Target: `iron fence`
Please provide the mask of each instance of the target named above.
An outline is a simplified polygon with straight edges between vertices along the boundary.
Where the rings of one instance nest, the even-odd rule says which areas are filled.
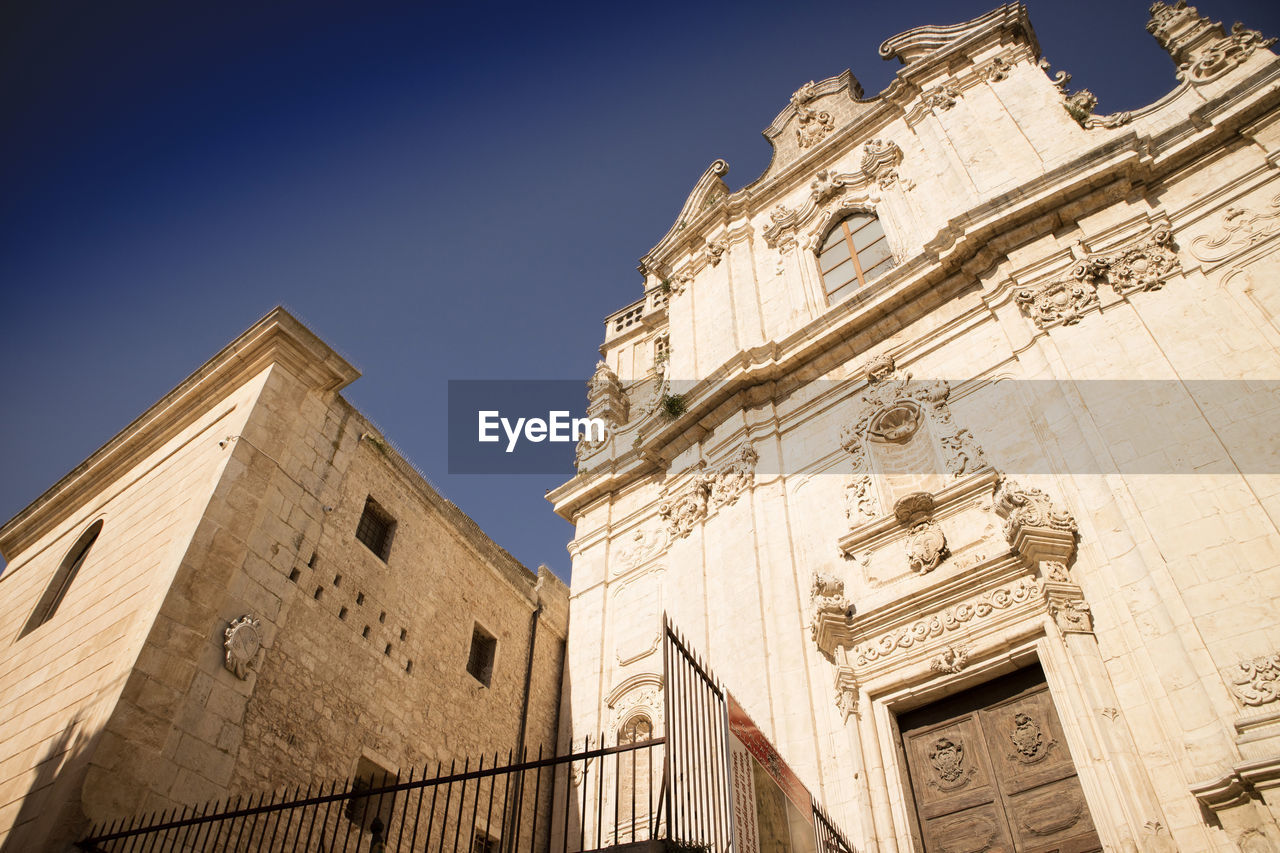
[[[585,739],[580,750],[566,755],[508,756],[502,764],[498,755],[459,767],[456,761],[415,778],[414,770],[405,778],[354,779],[160,812],[95,827],[79,847],[97,853],[296,851],[332,853],[393,853],[397,851],[504,853],[533,850],[573,853],[665,837],[662,804],[666,788],[662,778],[664,737],[631,744],[607,746]]]

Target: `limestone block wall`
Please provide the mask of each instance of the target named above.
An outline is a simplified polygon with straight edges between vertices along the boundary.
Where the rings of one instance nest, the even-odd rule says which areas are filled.
[[[77,798],[88,760],[101,746],[102,729],[128,682],[147,694],[162,690],[171,674],[151,668],[141,654],[183,555],[187,551],[228,459],[218,447],[220,437],[241,430],[266,377],[251,379],[211,407],[177,413],[178,423],[149,436],[135,458],[115,461],[131,452],[128,434],[106,446],[101,454],[50,492],[46,501],[17,516],[0,534],[8,565],[0,580],[0,598],[5,604],[0,622],[0,844],[32,850],[58,820],[61,802]],[[23,637],[18,636],[72,543],[94,520],[103,520],[102,530],[53,618]],[[139,733],[152,729],[151,721],[136,720]]]

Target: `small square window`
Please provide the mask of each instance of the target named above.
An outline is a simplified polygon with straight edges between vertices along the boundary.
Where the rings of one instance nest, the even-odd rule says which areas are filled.
[[[467,671],[485,686],[490,686],[496,650],[496,638],[478,625],[475,625],[471,642]]]
[[[396,522],[373,498],[369,496],[356,530],[356,538],[363,543],[379,558],[386,562]]]
[[[496,853],[499,849],[498,841],[494,838],[482,830],[477,829],[473,838],[472,853]]]

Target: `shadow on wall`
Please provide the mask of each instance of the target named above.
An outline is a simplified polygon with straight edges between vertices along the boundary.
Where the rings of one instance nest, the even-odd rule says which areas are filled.
[[[29,853],[40,850],[55,850],[70,846],[76,839],[74,833],[83,823],[79,793],[97,735],[82,731],[82,715],[77,713],[58,736],[50,742],[35,768],[35,776],[25,795],[8,836],[0,846],[0,853]],[[74,808],[76,815],[68,814]]]

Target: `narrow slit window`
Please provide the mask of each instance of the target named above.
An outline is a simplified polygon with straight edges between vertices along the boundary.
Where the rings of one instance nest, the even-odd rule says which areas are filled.
[[[873,213],[859,212],[851,215],[835,225],[828,234],[819,251],[819,266],[829,304],[843,300],[893,267],[895,263],[882,226]]]
[[[84,563],[103,526],[103,522],[99,519],[83,532],[65,556],[19,636],[24,636],[50,620],[54,615],[64,599],[71,585]]]

